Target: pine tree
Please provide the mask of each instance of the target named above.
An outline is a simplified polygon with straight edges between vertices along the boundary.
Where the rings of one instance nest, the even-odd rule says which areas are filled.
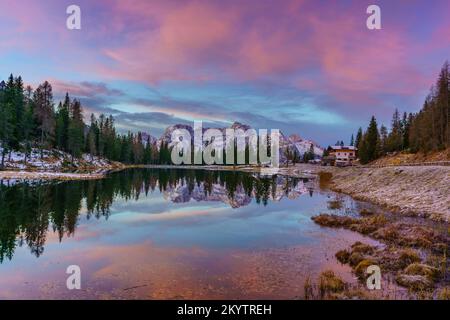
[[[388,132],[387,128],[383,125],[381,125],[380,130],[380,155],[385,155],[387,151]]]
[[[94,114],[91,114],[90,126],[89,129],[86,141],[86,150],[91,156],[91,160],[93,160],[93,158],[97,153],[97,146],[98,130],[97,121]]]
[[[364,133],[359,141],[358,148],[358,154],[361,164],[366,164],[370,161],[369,157],[369,153],[367,145],[367,137]]]
[[[68,137],[69,133],[70,113],[70,98],[68,93],[66,93],[64,103],[59,102],[58,108],[56,114],[55,140],[57,148],[64,151],[68,151]]]
[[[16,90],[16,83],[14,78],[12,74],[11,74],[6,84],[5,88],[3,92],[3,109],[1,114],[4,118],[2,122],[3,127],[2,132],[3,137],[2,140],[3,151],[2,158],[2,164],[5,156],[9,151],[10,155],[13,149],[18,149],[19,143],[17,127],[16,98],[17,93]]]
[[[170,164],[171,162],[171,156],[170,151],[168,145],[168,143],[164,141],[161,141],[159,160],[160,164],[165,164],[163,165]]]
[[[143,163],[144,157],[144,147],[142,141],[142,133],[140,132],[138,132],[133,142],[133,149],[134,159],[134,163],[139,164],[139,163]]]
[[[368,127],[365,139],[366,141],[367,155],[368,161],[372,161],[378,158],[377,150],[377,146],[379,146],[379,134],[376,120],[374,116],[372,116],[371,120]]]
[[[412,116],[411,112],[408,116],[406,112],[404,112],[402,122],[402,126],[403,130],[402,134],[403,146],[403,150],[405,150],[409,149],[410,145],[409,141],[410,129],[412,117]]]
[[[450,96],[450,71],[449,63],[445,62],[441,70],[435,86],[433,86],[430,93],[426,99],[422,108],[418,113],[411,116],[409,122],[409,146],[412,152],[421,151],[427,153],[427,152],[439,150],[450,147]]]
[[[71,110],[69,127],[68,134],[68,148],[72,156],[72,163],[75,157],[81,157],[82,150],[84,143],[84,129],[85,125],[83,121],[82,107],[80,102],[75,99],[71,105]]]
[[[105,124],[105,116],[104,114],[100,114],[98,123],[99,130],[96,148],[99,156],[103,157],[105,153],[104,154],[105,148],[105,131],[106,133]]]
[[[25,112],[23,120],[23,128],[24,150],[24,161],[26,165],[28,155],[30,154],[32,149],[32,145],[33,135],[36,129],[34,118],[34,107],[32,97],[32,88],[28,85],[26,89],[25,104]]]
[[[450,146],[449,136],[450,136],[449,130],[450,122],[449,113],[450,115],[450,69],[448,61],[446,61],[443,66],[439,75],[436,85],[435,101],[435,105],[436,121],[435,119],[436,131],[437,149],[439,150]]]
[[[0,91],[0,143],[2,148],[1,161],[0,167],[3,168],[4,166],[5,155],[9,152],[10,142],[12,138],[14,128],[13,127],[13,119],[11,109],[8,103],[6,86],[5,89]]]
[[[130,137],[130,133],[128,133],[128,136],[126,135],[121,136],[121,150],[120,161],[124,163],[131,163],[131,148]]]
[[[304,163],[308,163],[310,160],[314,160],[314,148],[313,144],[310,144],[309,150],[305,152],[303,156],[303,161]]]
[[[13,135],[13,139],[11,147],[14,149],[19,149],[19,145],[23,140],[23,124],[25,112],[25,106],[24,85],[21,76],[14,79],[12,97],[11,103],[14,110],[13,113],[13,124],[14,128]]]
[[[157,143],[155,140],[152,145],[152,162],[153,164],[157,164],[158,162],[159,157],[160,157],[158,148]],[[191,162],[194,164],[194,161]]]
[[[403,132],[402,123],[398,109],[395,109],[395,111],[393,115],[391,126],[391,131],[388,136],[387,148],[389,152],[399,151],[403,149]]]
[[[35,90],[33,98],[35,118],[38,125],[39,135],[39,144],[41,152],[41,158],[43,158],[43,151],[45,147],[51,147],[51,140],[53,137],[55,124],[54,121],[53,98],[52,87],[46,80],[43,84],[39,85],[39,87]]]
[[[376,120],[374,116],[372,116],[367,131],[363,134],[361,129],[360,131],[359,129],[357,137],[358,141],[358,155],[361,163],[366,164],[371,161],[377,159],[380,154],[381,150],[381,144],[380,137]],[[359,133],[361,130],[361,139]]]
[[[150,138],[148,135],[147,140],[145,147],[144,154],[144,158],[143,163],[146,164],[151,164],[152,162],[152,146]]]
[[[361,142],[363,134],[361,126],[358,130],[355,140],[355,144],[353,144],[357,147],[358,147],[360,142]]]

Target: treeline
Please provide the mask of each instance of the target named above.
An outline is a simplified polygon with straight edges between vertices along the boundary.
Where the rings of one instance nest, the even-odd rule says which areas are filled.
[[[382,124],[379,129],[376,119],[373,115],[367,128],[364,132],[360,127],[353,144],[358,147],[358,157],[363,165],[389,153],[402,151],[427,153],[446,149],[450,147],[450,67],[447,61],[441,69],[437,82],[432,88],[424,103],[422,109],[417,113],[404,113],[401,115],[397,109],[394,111],[390,131]]]
[[[157,163],[167,164],[170,160],[170,153],[166,144],[157,146],[155,141],[150,141],[150,136],[145,142],[141,133],[136,134],[130,133],[123,135],[117,134],[112,116],[102,115],[97,119],[92,113],[89,126],[85,124],[83,117],[83,109],[80,101],[76,99],[71,99],[67,93],[65,99],[55,108],[51,83],[45,81],[34,90],[29,86],[25,87],[22,78],[10,75],[9,80],[0,82],[0,146],[2,147],[0,168],[4,166],[5,157],[13,151],[20,151],[24,153],[24,162],[26,163],[33,147],[41,150],[41,159],[43,155],[43,150],[55,148],[69,153],[73,158],[79,158],[84,153],[126,163],[131,164],[150,164]]]

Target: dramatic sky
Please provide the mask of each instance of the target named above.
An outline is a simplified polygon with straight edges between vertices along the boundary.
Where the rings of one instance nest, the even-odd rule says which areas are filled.
[[[66,91],[82,100],[86,113],[113,113],[121,130],[143,130],[159,136],[167,125],[202,120],[211,126],[227,126],[236,120],[260,128],[278,128],[287,134],[296,133],[325,145],[342,138],[346,143],[359,126],[365,126],[373,113],[380,122],[388,123],[395,107],[407,112],[418,111],[445,60],[450,58],[450,0],[331,1],[311,0],[182,0],[178,1],[162,0],[61,0],[33,1],[0,0],[0,79],[4,79],[11,73],[22,76],[27,84],[34,86],[47,79],[52,83],[57,101]],[[66,29],[66,7],[71,4],[80,5],[82,13],[82,30]],[[366,26],[366,9],[371,3],[381,6],[382,30],[368,30]]]

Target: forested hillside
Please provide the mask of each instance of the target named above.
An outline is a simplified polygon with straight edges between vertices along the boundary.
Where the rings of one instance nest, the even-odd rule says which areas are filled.
[[[443,65],[435,85],[433,86],[420,111],[416,113],[403,113],[402,116],[396,108],[392,118],[391,127],[389,131],[386,126],[382,125],[378,127],[377,121],[373,115],[365,132],[360,127],[356,135],[355,144],[359,150],[358,152],[361,163],[365,164],[389,153],[401,151],[406,151],[414,153],[420,152],[426,154],[432,152],[441,151],[450,148],[450,67],[448,61]]]
[[[33,90],[29,85],[25,87],[22,78],[10,75],[9,80],[0,82],[0,137],[1,155],[0,168],[4,166],[5,158],[13,151],[21,151],[24,155],[25,164],[31,153],[33,148],[41,149],[41,158],[45,150],[56,149],[70,153],[73,162],[75,158],[80,158],[83,153],[125,163],[166,163],[170,160],[166,145],[157,146],[156,142],[150,143],[150,136],[147,141],[143,141],[141,133],[121,135],[116,132],[113,116],[100,115],[98,119],[92,114],[88,126],[83,119],[83,108],[80,101],[76,99],[71,99],[67,92],[64,101],[59,102],[56,109],[51,84],[46,81]]]

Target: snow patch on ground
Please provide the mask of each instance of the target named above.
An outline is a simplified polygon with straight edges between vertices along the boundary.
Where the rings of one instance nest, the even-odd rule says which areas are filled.
[[[39,170],[58,171],[66,169],[83,169],[94,168],[107,170],[113,168],[113,163],[103,158],[95,156],[92,157],[84,153],[80,159],[72,159],[71,155],[65,152],[56,149],[48,150],[43,150],[41,155],[41,150],[33,148],[30,154],[25,159],[25,153],[18,151],[13,151],[5,155],[5,169],[24,170],[28,169],[33,170]],[[0,146],[0,155],[2,154],[3,150]]]

